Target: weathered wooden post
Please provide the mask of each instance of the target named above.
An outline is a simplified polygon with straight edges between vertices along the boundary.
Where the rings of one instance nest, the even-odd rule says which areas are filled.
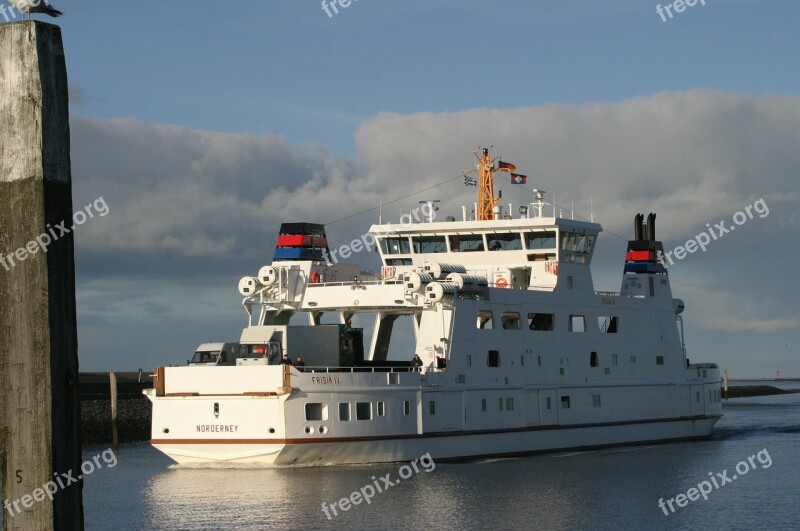
[[[113,450],[116,452],[119,447],[118,420],[118,391],[116,374],[112,371],[109,375],[110,390],[111,410],[112,443]]]
[[[78,370],[72,220],[69,119],[66,67],[60,27],[36,21],[0,24],[0,254],[0,393],[2,417],[3,505],[5,529],[83,529],[78,383]]]

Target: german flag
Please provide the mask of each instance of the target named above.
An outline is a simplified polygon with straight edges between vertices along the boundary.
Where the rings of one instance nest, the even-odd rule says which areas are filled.
[[[499,161],[498,162],[498,169],[501,170],[512,171],[516,171],[516,167],[514,164],[506,162],[505,162],[501,160]]]

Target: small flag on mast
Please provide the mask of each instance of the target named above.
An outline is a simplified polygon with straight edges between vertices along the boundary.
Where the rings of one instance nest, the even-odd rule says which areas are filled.
[[[501,170],[514,171],[516,170],[516,166],[512,163],[504,162],[501,160],[499,161],[498,162],[498,169]]]
[[[526,184],[527,182],[527,177],[528,176],[519,174],[513,173],[511,173],[511,183],[514,184]]]

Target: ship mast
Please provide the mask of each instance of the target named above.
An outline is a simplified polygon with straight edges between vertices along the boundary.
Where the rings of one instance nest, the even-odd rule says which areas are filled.
[[[487,148],[483,148],[481,155],[473,152],[478,160],[476,167],[476,172],[478,176],[478,205],[476,215],[478,220],[494,220],[493,209],[501,197],[494,197],[493,182],[494,175],[498,170],[494,165],[494,161]]]

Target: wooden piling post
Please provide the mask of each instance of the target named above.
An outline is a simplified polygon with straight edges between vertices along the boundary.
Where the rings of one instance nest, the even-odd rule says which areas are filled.
[[[80,449],[77,345],[69,123],[66,67],[60,27],[36,21],[0,24],[0,185],[0,265],[0,436],[3,470],[2,498],[12,509],[4,508],[4,529],[83,529],[82,481],[55,490],[53,498],[41,495],[42,487],[67,473],[80,478],[81,456]]]
[[[111,416],[112,438],[112,443],[115,454],[119,447],[118,420],[118,414],[117,403],[118,405],[117,381],[116,374],[112,371],[109,376],[111,404]]]

